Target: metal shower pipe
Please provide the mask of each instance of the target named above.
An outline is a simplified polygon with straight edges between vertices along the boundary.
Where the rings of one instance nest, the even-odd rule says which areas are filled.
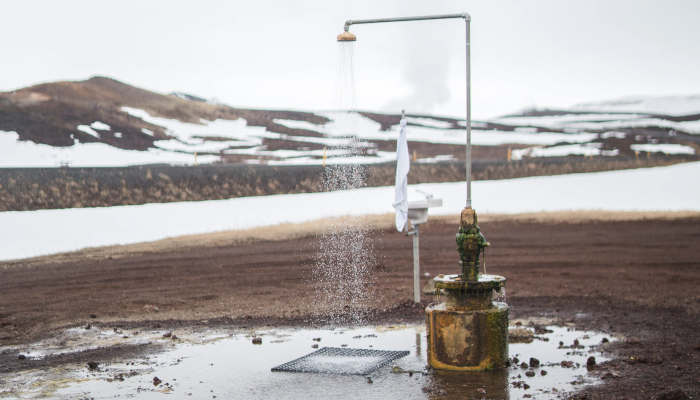
[[[347,20],[344,25],[344,31],[349,32],[350,25],[364,24],[394,22],[416,21],[425,20],[450,19],[460,18],[465,20],[466,30],[466,164],[466,207],[471,207],[471,125],[471,86],[470,82],[471,78],[470,69],[470,22],[471,18],[468,13],[460,13],[458,14],[448,14],[424,16],[373,19],[353,20]]]

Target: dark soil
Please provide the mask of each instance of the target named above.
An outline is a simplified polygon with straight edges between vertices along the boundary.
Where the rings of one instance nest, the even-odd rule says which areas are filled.
[[[213,200],[245,196],[323,191],[323,166],[266,166],[237,164],[233,165],[208,165],[181,167],[157,165],[115,168],[10,168],[0,169],[0,211],[8,211],[105,206],[183,201]],[[478,180],[506,179],[529,176],[601,171],[673,164],[698,159],[694,156],[680,156],[622,157],[588,158],[582,157],[544,158],[513,162],[505,161],[507,148],[502,146],[474,147],[473,179]],[[461,181],[465,179],[464,163],[460,162],[447,162],[436,164],[412,163],[408,180],[412,183]],[[390,163],[367,166],[367,186],[394,185],[395,165]],[[435,150],[434,145],[417,143],[413,149],[422,154]]]
[[[626,336],[623,340],[602,345],[615,359],[595,365],[592,372],[604,378],[602,385],[585,389],[577,398],[606,399],[649,399],[672,390],[680,390],[692,397],[700,396],[700,294],[700,218],[625,221],[541,222],[521,220],[485,220],[481,226],[492,245],[487,253],[487,272],[506,275],[508,300],[512,307],[511,318],[547,316],[582,327]],[[48,335],[59,327],[84,325],[177,327],[197,325],[210,326],[306,325],[324,322],[324,305],[317,300],[311,275],[319,245],[316,236],[276,241],[250,241],[203,247],[183,245],[167,252],[133,251],[129,247],[113,248],[113,254],[81,252],[56,258],[48,257],[0,264],[0,344],[20,343]],[[422,320],[422,308],[411,305],[411,240],[402,234],[381,230],[373,232],[376,258],[375,282],[367,288],[375,294],[365,310],[369,321]],[[433,220],[421,229],[422,270],[432,275],[458,271],[454,240],[456,225]],[[0,354],[0,365],[9,365],[9,369],[22,368],[16,354]]]

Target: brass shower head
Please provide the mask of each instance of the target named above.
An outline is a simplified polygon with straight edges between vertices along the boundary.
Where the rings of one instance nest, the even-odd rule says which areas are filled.
[[[337,36],[337,40],[340,42],[352,41],[356,41],[356,36],[350,32],[349,31],[345,31],[343,32]]]

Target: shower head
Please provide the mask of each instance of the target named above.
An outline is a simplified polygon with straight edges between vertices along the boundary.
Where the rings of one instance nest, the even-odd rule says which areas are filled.
[[[345,31],[343,32],[337,36],[337,41],[342,42],[356,41],[356,36],[350,32],[349,31]]]

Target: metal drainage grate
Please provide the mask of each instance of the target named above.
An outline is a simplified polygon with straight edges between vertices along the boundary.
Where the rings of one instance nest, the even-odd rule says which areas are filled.
[[[348,375],[366,375],[376,370],[390,362],[408,355],[410,351],[392,351],[361,349],[344,348],[324,347],[314,352],[302,357],[273,368],[272,371],[296,372],[307,372],[337,374]]]

